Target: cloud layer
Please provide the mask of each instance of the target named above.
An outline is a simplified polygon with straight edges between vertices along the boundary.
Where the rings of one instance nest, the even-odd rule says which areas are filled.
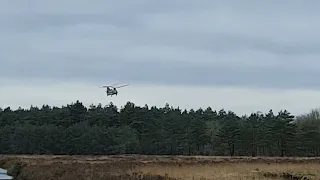
[[[254,87],[280,89],[319,89],[320,85],[317,81],[320,74],[320,25],[317,21],[320,17],[320,1],[304,2],[296,0],[285,0],[280,2],[275,0],[263,1],[246,0],[242,1],[188,0],[163,1],[149,0],[138,0],[134,1],[124,0],[113,1],[109,0],[96,0],[42,1],[38,0],[22,1],[1,0],[0,5],[0,77],[7,82],[17,79],[28,82],[34,79],[55,83],[66,82],[76,82],[100,84],[120,82],[150,86],[157,85],[210,87],[219,86],[242,87],[247,88]]]
[[[320,25],[316,22],[320,15],[317,9],[319,2],[309,3],[298,1],[284,1],[280,3],[276,1],[261,2],[251,1],[227,1],[221,2],[209,0],[195,1],[186,0],[170,1],[141,0],[137,1],[84,1],[46,1],[34,0],[30,1],[1,1],[1,39],[0,46],[2,50],[0,73],[1,77],[32,77],[43,76],[52,78],[84,78],[92,80],[105,78],[105,76],[111,76],[120,80],[133,82],[138,81],[155,84],[160,83],[222,85],[253,85],[273,87],[318,88],[318,84],[314,82],[319,74]]]

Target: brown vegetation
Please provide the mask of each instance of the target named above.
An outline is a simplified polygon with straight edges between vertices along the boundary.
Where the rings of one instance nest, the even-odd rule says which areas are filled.
[[[15,176],[17,180],[98,180],[107,179],[120,180],[124,179],[129,180],[223,180],[270,179],[313,179],[320,179],[320,158],[266,158],[258,157],[254,158],[244,157],[236,157],[232,158],[224,157],[207,157],[195,156],[191,157],[175,156],[102,156],[13,156],[6,155],[0,157],[0,166],[7,169],[11,175]]]

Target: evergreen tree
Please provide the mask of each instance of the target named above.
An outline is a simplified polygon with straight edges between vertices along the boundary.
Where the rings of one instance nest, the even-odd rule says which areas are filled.
[[[146,154],[169,155],[224,155],[233,156],[237,155],[246,156],[320,156],[320,144],[318,140],[320,136],[320,110],[316,109],[308,113],[294,117],[286,110],[278,112],[276,116],[272,110],[265,114],[254,113],[240,117],[233,112],[222,109],[217,111],[210,108],[202,109],[181,110],[179,107],[175,108],[166,103],[164,107],[147,106],[140,107],[131,102],[127,102],[123,107],[119,108],[111,103],[103,107],[102,104],[91,105],[87,108],[79,101],[60,107],[51,107],[45,104],[41,108],[32,106],[28,109],[19,108],[14,110],[9,107],[0,107],[0,154],[7,154],[97,154],[101,155],[116,154]]]

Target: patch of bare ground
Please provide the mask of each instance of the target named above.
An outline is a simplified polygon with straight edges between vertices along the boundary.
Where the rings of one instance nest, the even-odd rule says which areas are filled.
[[[251,157],[228,157],[182,156],[150,156],[132,155],[110,156],[55,156],[41,155],[37,156],[19,155],[2,155],[0,158],[0,167],[8,169],[10,174],[21,180],[71,180],[75,179],[80,180],[95,180],[110,179],[118,180],[122,179],[133,180],[219,180],[274,179],[302,179],[309,180],[320,179],[320,158],[287,158]]]

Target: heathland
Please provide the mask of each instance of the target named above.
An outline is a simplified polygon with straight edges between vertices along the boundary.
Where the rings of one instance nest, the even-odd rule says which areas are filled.
[[[148,156],[138,155],[116,156],[59,156],[37,155],[32,156],[20,155],[7,155],[0,158],[1,165],[9,170],[9,174],[13,175],[18,180],[113,180],[249,180],[256,179],[265,180],[269,179],[278,180],[313,180],[320,179],[320,158],[300,158],[284,157],[280,158],[272,157],[268,158],[264,157],[220,157],[186,156]]]

